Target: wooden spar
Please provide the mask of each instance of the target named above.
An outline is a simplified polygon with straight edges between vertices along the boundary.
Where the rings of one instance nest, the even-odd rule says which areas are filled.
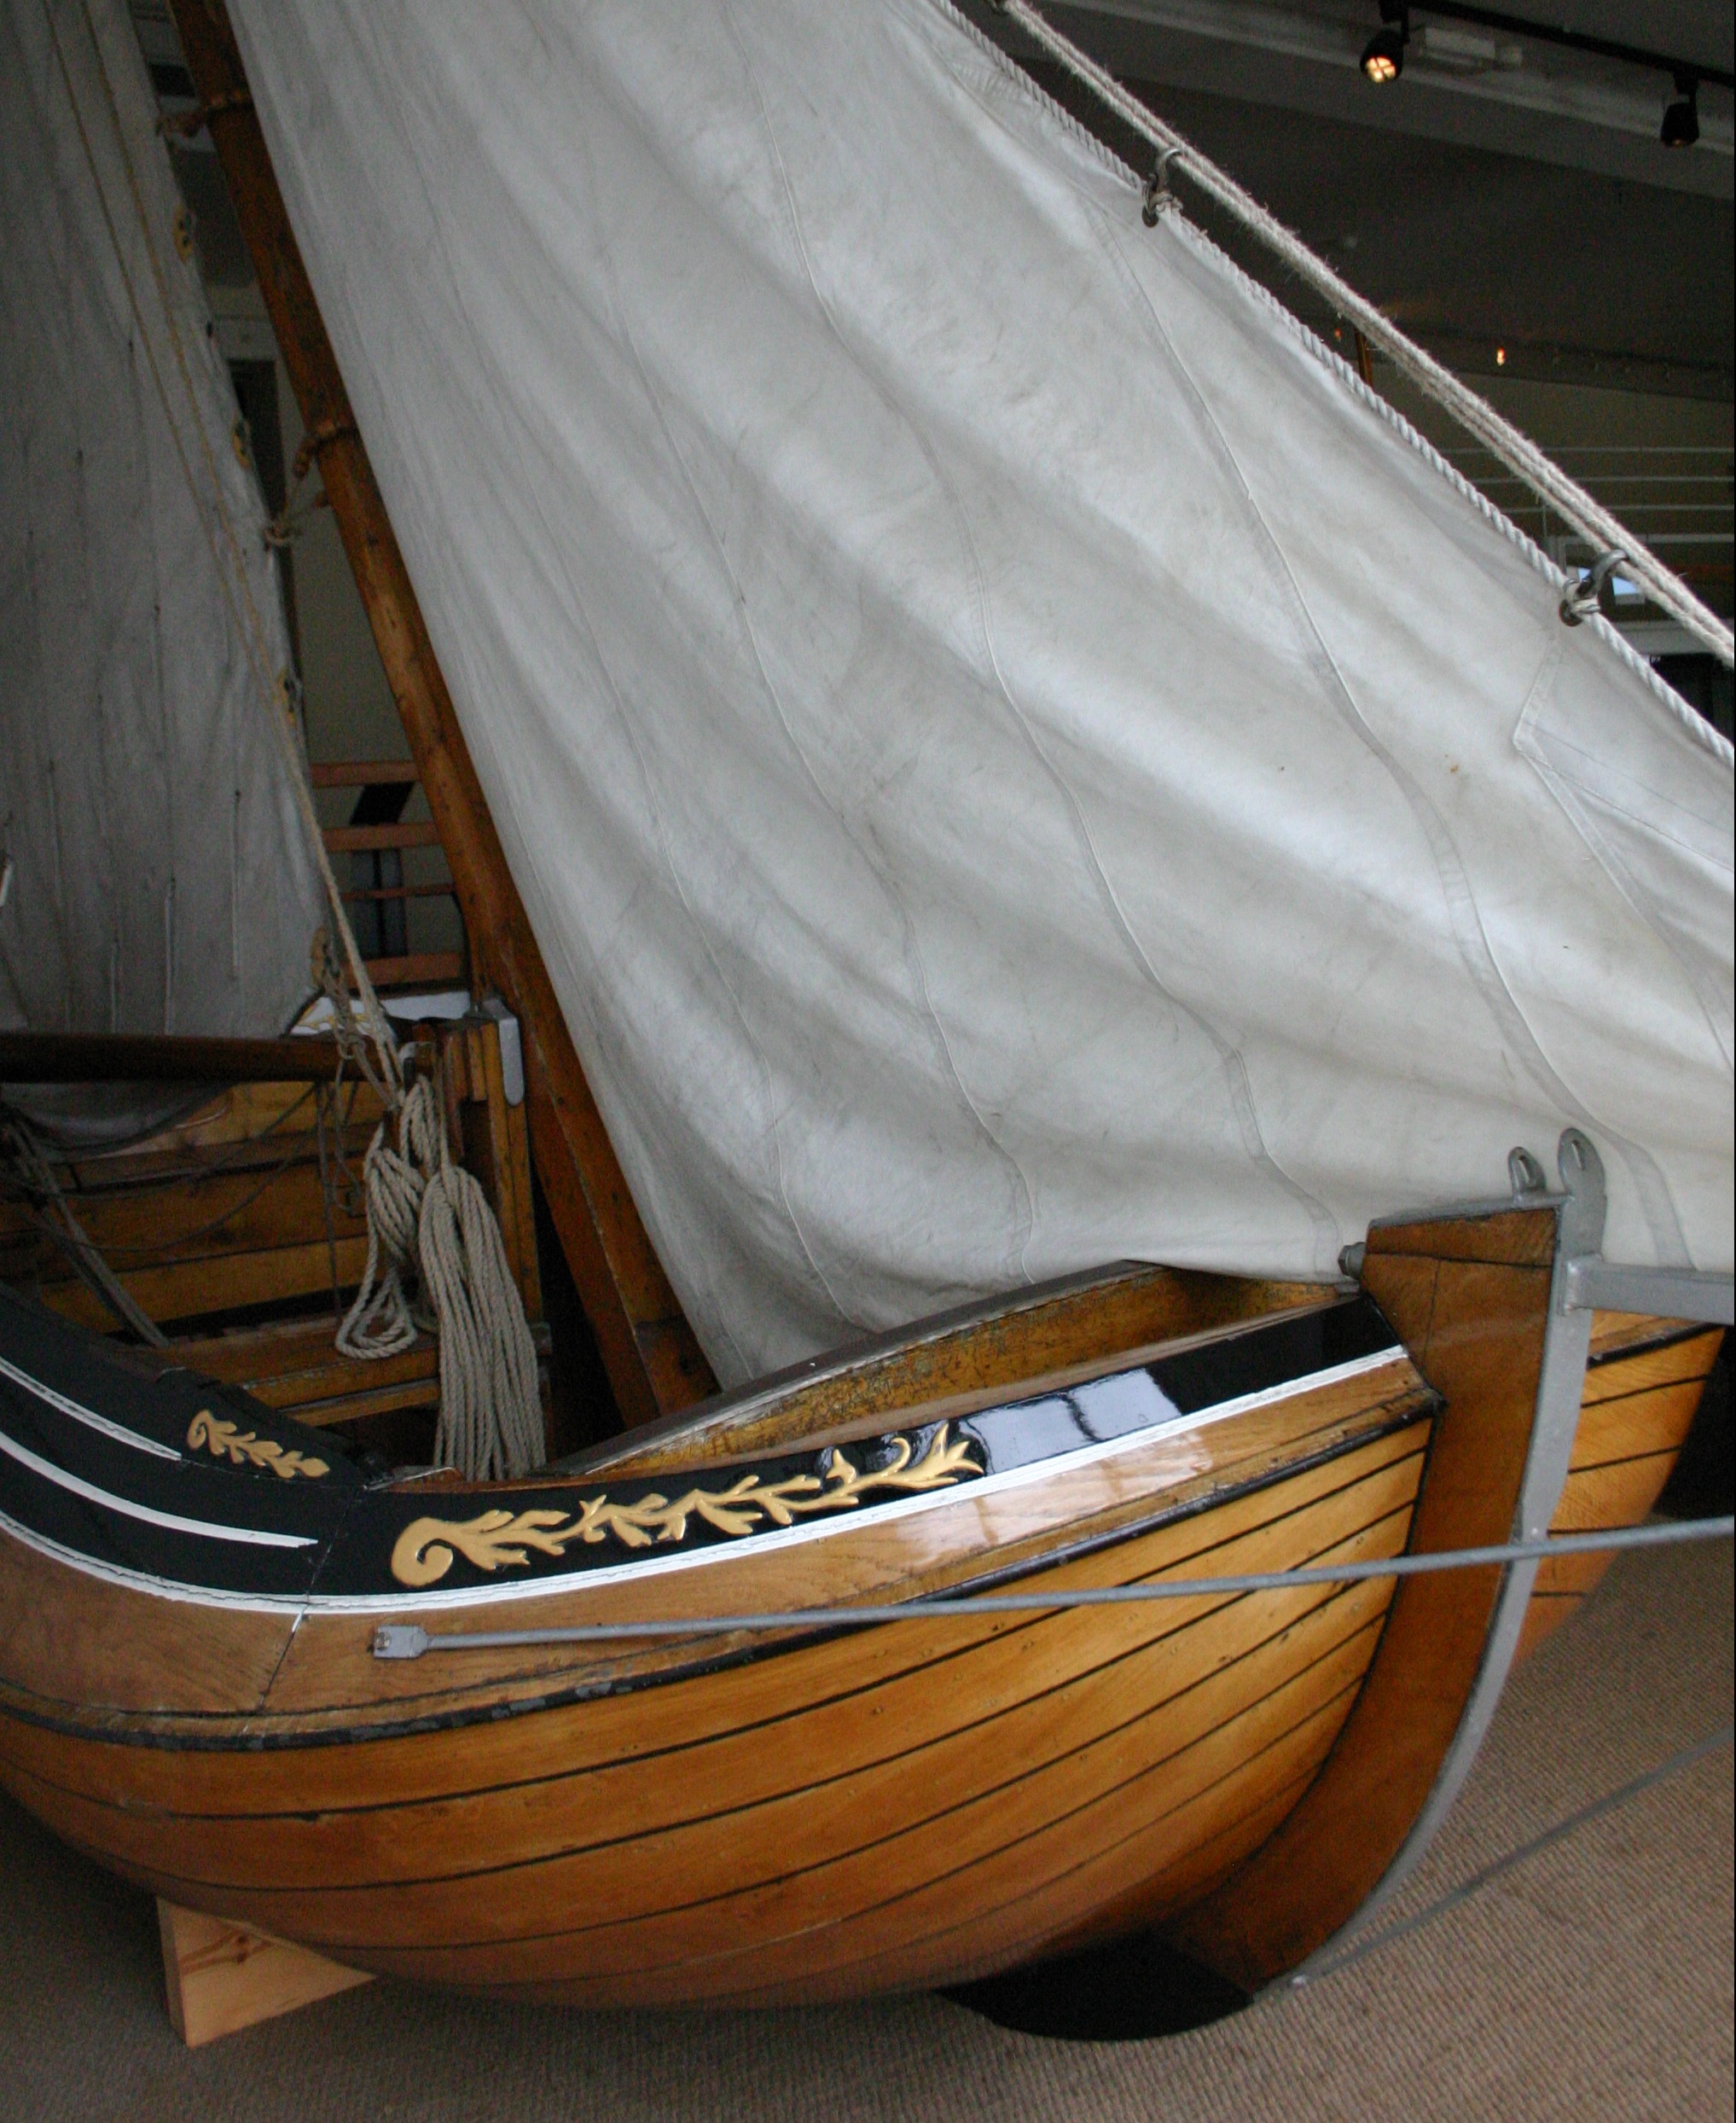
[[[113,1034],[71,1034],[0,1032],[0,1083],[184,1082],[203,1084],[332,1082],[339,1074],[340,1056],[334,1041],[316,1036],[261,1038]]]
[[[587,1081],[493,823],[354,416],[270,162],[238,49],[219,0],[171,0],[181,42],[284,361],[450,865],[471,943],[476,981],[496,986],[522,1022],[534,1160],[623,1419],[630,1427],[688,1405],[716,1390],[716,1381],[645,1230]]]

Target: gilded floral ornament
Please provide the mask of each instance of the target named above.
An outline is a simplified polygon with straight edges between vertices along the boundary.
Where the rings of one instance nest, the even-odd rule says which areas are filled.
[[[237,1423],[215,1417],[209,1410],[201,1410],[194,1416],[186,1437],[189,1449],[207,1449],[218,1458],[226,1457],[234,1463],[264,1467],[287,1480],[301,1475],[313,1480],[328,1473],[328,1463],[250,1432],[241,1432]]]
[[[800,1516],[852,1509],[876,1491],[914,1493],[950,1486],[962,1477],[982,1473],[967,1440],[951,1440],[944,1423],[934,1434],[919,1460],[912,1438],[899,1435],[885,1465],[860,1468],[839,1450],[829,1451],[822,1474],[800,1474],[767,1482],[757,1473],[746,1474],[724,1490],[691,1489],[672,1500],[655,1492],[624,1504],[601,1495],[584,1501],[576,1514],[542,1508],[517,1512],[496,1507],[464,1522],[420,1517],[404,1528],[392,1550],[391,1569],[398,1582],[415,1589],[433,1584],[446,1573],[456,1553],[483,1571],[527,1566],[531,1549],[557,1559],[574,1542],[595,1544],[612,1537],[630,1549],[682,1541],[694,1518],[730,1537],[749,1534],[768,1524],[788,1527]]]

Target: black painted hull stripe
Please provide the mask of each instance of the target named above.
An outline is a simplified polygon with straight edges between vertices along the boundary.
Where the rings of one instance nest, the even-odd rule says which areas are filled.
[[[932,1492],[888,1501],[862,1512],[757,1533],[727,1546],[716,1544],[675,1554],[640,1556],[618,1564],[449,1589],[349,1594],[251,1593],[218,1589],[98,1560],[23,1527],[10,1515],[0,1513],[0,1523],[37,1549],[90,1575],[176,1602],[294,1614],[378,1614],[462,1609],[620,1585],[828,1538],[867,1524],[881,1524],[1042,1481],[1146,1446],[1189,1435],[1213,1424],[1409,1361],[1402,1346],[1393,1346],[1172,1419]],[[0,1447],[50,1480],[101,1504],[174,1530],[267,1546],[306,1547],[316,1544],[311,1537],[254,1532],[178,1518],[111,1495],[39,1459],[0,1433]]]
[[[160,1510],[104,1490],[43,1459],[0,1430],[0,1450],[43,1480],[101,1507],[169,1531],[240,1544],[291,1549],[313,1548],[319,1544],[314,1537],[200,1521]],[[89,1559],[72,1555],[77,1567],[90,1569]],[[143,1582],[154,1588],[160,1581],[148,1578]],[[271,1604],[295,1604],[279,1599]],[[73,1553],[63,1550],[63,1557]]]
[[[0,1373],[41,1402],[117,1441],[152,1456],[180,1462],[184,1456],[171,1447],[142,1435],[58,1393],[1,1356]]]
[[[802,1653],[851,1633],[845,1624],[768,1643],[758,1642],[719,1653],[711,1646],[672,1665],[595,1682],[558,1672],[543,1693],[500,1699],[497,1682],[478,1685],[472,1699],[455,1705],[442,1691],[438,1709],[423,1707],[429,1698],[412,1696],[388,1706],[398,1715],[380,1719],[379,1701],[363,1707],[374,1722],[322,1723],[290,1730],[274,1730],[253,1723],[240,1739],[229,1730],[244,1713],[185,1713],[173,1730],[134,1726],[93,1728],[49,1708],[42,1699],[0,1701],[0,1717],[81,1740],[178,1752],[293,1754],[331,1746],[351,1746],[566,1711],[592,1701],[649,1691]],[[1304,1454],[1298,1460],[1217,1492],[1165,1506],[1154,1498],[1149,1515],[1106,1531],[1065,1538],[1044,1554],[1011,1563],[988,1560],[951,1588],[955,1592],[990,1591],[1030,1583],[1042,1574],[1217,1510],[1364,1451],[1429,1420],[1433,1403],[1409,1407],[1369,1430]],[[1241,1534],[1227,1532],[1188,1552],[1188,1559],[1199,1563]],[[913,1660],[911,1667],[891,1668],[888,1678],[967,1655],[973,1645],[954,1653]],[[1042,1617],[1009,1615],[1002,1638],[1036,1625]],[[781,1714],[720,1730],[721,1736],[780,1724]],[[1257,1525],[1274,1527],[1309,1505],[1286,1507]],[[392,1811],[409,1801],[395,1800],[378,1806],[352,1807],[345,1811]],[[865,1691],[852,1685],[820,1701],[833,1701]],[[1367,1477],[1359,1472],[1329,1494],[1341,1494]],[[456,1788],[432,1798],[468,1796],[469,1788]],[[328,1719],[336,1706],[323,1703],[313,1714]],[[34,1544],[68,1561],[52,1544],[38,1541]],[[20,1532],[1,1513],[0,1527]],[[476,1787],[481,1795],[501,1787]]]

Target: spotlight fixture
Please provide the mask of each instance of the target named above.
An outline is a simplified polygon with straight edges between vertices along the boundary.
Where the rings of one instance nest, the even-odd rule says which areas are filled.
[[[1396,81],[1403,69],[1405,50],[1410,37],[1409,9],[1406,0],[1381,0],[1380,10],[1383,26],[1369,40],[1362,55],[1361,66],[1367,79],[1378,86]]]
[[[1698,78],[1690,73],[1677,72],[1674,78],[1678,99],[1668,104],[1663,113],[1659,137],[1663,145],[1672,148],[1694,146],[1699,137],[1698,110]]]

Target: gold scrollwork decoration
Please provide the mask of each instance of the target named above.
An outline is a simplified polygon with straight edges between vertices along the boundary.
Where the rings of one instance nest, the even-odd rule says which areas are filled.
[[[749,1534],[766,1524],[788,1527],[801,1515],[853,1509],[874,1492],[920,1492],[952,1486],[962,1477],[982,1473],[967,1440],[951,1440],[943,1423],[917,1460],[910,1437],[897,1436],[890,1458],[879,1468],[859,1467],[840,1451],[832,1450],[822,1475],[802,1474],[769,1482],[751,1472],[723,1490],[691,1489],[674,1500],[653,1492],[630,1504],[618,1504],[602,1494],[583,1502],[576,1514],[546,1509],[514,1512],[496,1507],[463,1522],[421,1517],[403,1529],[392,1552],[391,1572],[402,1585],[418,1589],[435,1583],[449,1571],[456,1554],[483,1571],[527,1566],[531,1549],[558,1559],[572,1543],[596,1544],[612,1537],[630,1549],[682,1541],[694,1518],[731,1537]]]
[[[234,1463],[266,1468],[286,1480],[299,1476],[316,1480],[329,1472],[328,1462],[249,1432],[242,1432],[237,1423],[215,1417],[208,1409],[196,1412],[187,1433],[187,1445],[193,1450],[206,1449],[219,1458],[226,1457]]]

